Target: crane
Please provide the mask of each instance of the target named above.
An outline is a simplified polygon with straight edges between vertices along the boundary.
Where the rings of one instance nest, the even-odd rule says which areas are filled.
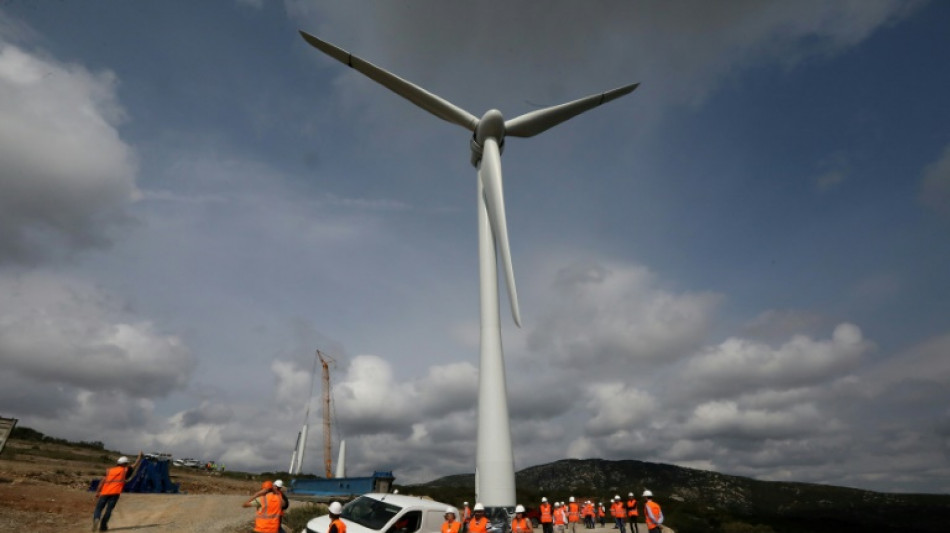
[[[322,367],[322,377],[323,393],[322,397],[323,409],[324,456],[325,473],[325,477],[329,479],[333,477],[332,464],[331,412],[330,376],[329,369],[329,363],[335,364],[335,360],[323,353],[318,349],[316,352]]]

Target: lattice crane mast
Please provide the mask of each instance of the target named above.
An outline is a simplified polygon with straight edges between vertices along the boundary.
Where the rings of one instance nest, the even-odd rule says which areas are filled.
[[[332,464],[331,412],[330,376],[329,369],[329,363],[335,364],[335,360],[317,349],[317,357],[319,358],[322,368],[322,379],[323,393],[322,397],[323,411],[324,456],[325,473],[325,477],[329,479],[333,477]]]

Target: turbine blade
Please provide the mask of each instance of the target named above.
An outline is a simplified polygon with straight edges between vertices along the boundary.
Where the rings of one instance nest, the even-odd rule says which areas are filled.
[[[322,52],[360,72],[393,92],[443,120],[459,125],[474,132],[479,119],[470,113],[406,80],[349,53],[331,44],[321,40],[303,31],[298,30],[305,41]]]
[[[640,83],[636,83],[562,104],[530,112],[505,122],[506,136],[523,137],[531,137],[543,132],[575,116],[600,105],[630,93],[638,87]]]
[[[501,263],[505,273],[506,284],[513,318],[517,327],[521,326],[520,311],[519,307],[508,238],[500,156],[500,152],[496,138],[488,137],[484,142],[483,153],[478,173],[482,183],[489,217],[496,246],[496,250],[500,255]]]

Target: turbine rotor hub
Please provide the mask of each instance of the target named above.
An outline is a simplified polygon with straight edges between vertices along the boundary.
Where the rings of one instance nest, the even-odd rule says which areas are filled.
[[[473,165],[477,167],[482,157],[484,143],[487,138],[494,138],[499,146],[499,152],[503,151],[505,134],[505,128],[504,119],[500,111],[496,109],[491,109],[485,113],[476,126],[471,143],[472,156],[471,161]]]

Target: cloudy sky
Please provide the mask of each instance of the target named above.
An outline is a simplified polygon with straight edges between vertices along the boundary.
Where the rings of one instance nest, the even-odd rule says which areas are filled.
[[[887,491],[950,492],[950,31],[950,3],[876,0],[825,2],[409,2],[8,0],[0,3],[0,414],[59,437],[105,442],[124,451],[151,450],[218,460],[236,470],[285,470],[306,409],[316,348],[333,356],[334,439],[346,438],[350,475],[391,468],[403,484],[474,470],[478,335],[475,172],[469,161],[469,133],[422,111],[303,43],[296,31],[301,28],[405,77],[477,115],[496,107],[508,117],[638,81],[638,91],[531,139],[508,139],[503,159],[510,234],[523,318],[521,330],[503,315],[516,469],[570,457],[656,461],[770,480],[817,482]],[[320,472],[320,432],[313,431],[308,468]]]

